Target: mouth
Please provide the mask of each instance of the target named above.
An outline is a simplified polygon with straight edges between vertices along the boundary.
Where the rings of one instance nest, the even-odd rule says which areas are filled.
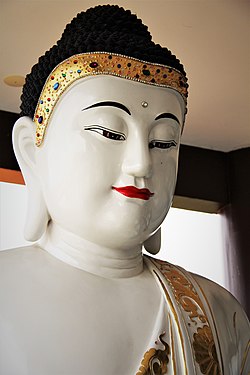
[[[149,189],[145,188],[142,188],[140,189],[134,186],[117,187],[113,186],[112,185],[112,189],[127,197],[131,198],[135,198],[145,200],[149,200],[154,194],[155,193],[151,193]]]

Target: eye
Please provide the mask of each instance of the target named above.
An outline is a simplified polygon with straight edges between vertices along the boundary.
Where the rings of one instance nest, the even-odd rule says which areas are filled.
[[[99,126],[87,126],[89,127],[85,127],[84,130],[87,130],[95,132],[101,135],[106,138],[117,141],[123,141],[126,139],[124,134],[122,133],[116,132],[107,128],[106,128]]]
[[[149,143],[149,148],[151,149],[153,148],[168,149],[172,147],[176,147],[177,145],[177,143],[173,140],[169,141],[153,140]]]

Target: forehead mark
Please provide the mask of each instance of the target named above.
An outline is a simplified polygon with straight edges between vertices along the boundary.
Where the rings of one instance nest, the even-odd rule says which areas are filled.
[[[118,108],[124,111],[128,114],[131,115],[131,113],[127,107],[121,103],[112,101],[103,101],[105,102],[101,102],[95,103],[86,108],[82,109],[82,111],[93,108],[98,107],[110,106]]]
[[[143,100],[141,104],[143,108],[149,107],[148,106],[148,102],[144,101]]]

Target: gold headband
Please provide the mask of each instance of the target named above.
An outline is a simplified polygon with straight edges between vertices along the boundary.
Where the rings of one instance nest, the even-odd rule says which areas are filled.
[[[154,63],[150,63],[122,55],[103,52],[95,52],[91,53],[84,53],[75,55],[65,60],[55,67],[47,79],[42,90],[35,112],[33,121],[36,123],[36,145],[40,146],[43,140],[50,116],[58,100],[62,94],[71,84],[77,80],[88,76],[101,75],[111,75],[157,86],[169,88],[173,89],[180,93],[186,104],[187,96],[187,90],[188,86],[186,77],[177,70],[167,66]]]

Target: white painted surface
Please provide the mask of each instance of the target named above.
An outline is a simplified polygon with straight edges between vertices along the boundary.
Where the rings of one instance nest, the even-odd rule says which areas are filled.
[[[224,261],[221,228],[221,219],[219,215],[202,213],[171,208],[169,213],[162,227],[162,249],[157,256],[163,259],[179,265],[192,272],[200,274],[226,287],[225,280],[225,265]],[[24,240],[22,232],[24,224],[26,205],[26,186],[6,183],[0,183],[1,222],[0,233],[0,250],[26,245],[30,243]]]
[[[0,207],[1,211],[0,220],[0,250],[22,246],[30,243],[24,240],[23,231],[25,219],[26,205],[27,200],[26,191],[26,187],[22,185],[0,182]]]

